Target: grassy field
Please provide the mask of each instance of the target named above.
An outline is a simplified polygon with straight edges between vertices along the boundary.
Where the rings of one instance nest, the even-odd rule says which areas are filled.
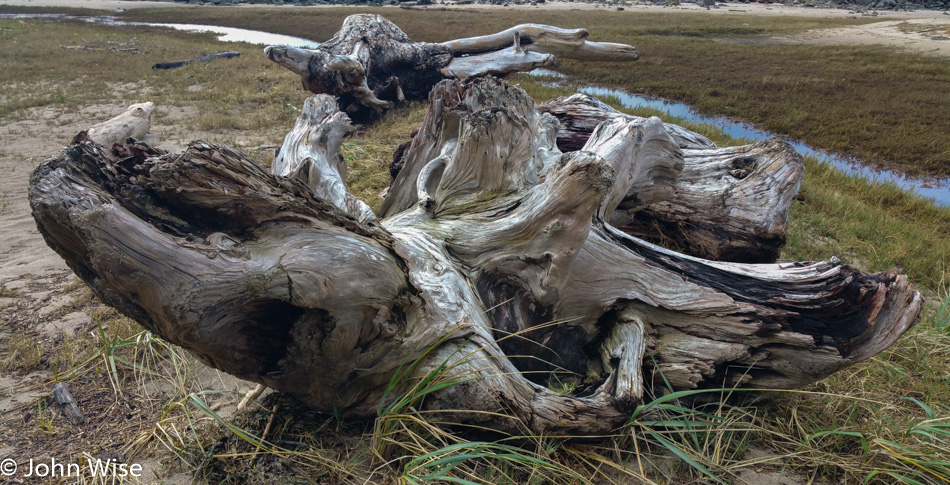
[[[5,375],[41,371],[69,383],[77,395],[100,404],[87,414],[100,417],[135,407],[135,423],[104,420],[95,430],[78,437],[42,397],[16,425],[3,423],[24,454],[45,448],[68,454],[113,447],[134,459],[155,454],[167,469],[214,482],[553,483],[756,483],[785,476],[794,483],[946,483],[950,477],[950,281],[950,212],[893,188],[847,177],[809,159],[801,199],[793,205],[786,258],[823,260],[833,255],[866,271],[899,270],[909,275],[930,300],[920,323],[887,352],[800,391],[775,393],[772,399],[736,405],[715,392],[710,405],[693,409],[679,405],[680,394],[661,397],[639,409],[616,435],[575,443],[540,436],[499,439],[432,426],[433,417],[408,406],[383,408],[375,422],[355,423],[301,409],[288,397],[272,394],[248,411],[226,415],[220,407],[221,394],[196,377],[202,367],[180,349],[169,346],[97,302],[78,282],[62,288],[96,324],[55,340],[36,340],[31,332],[32,320],[5,320],[0,368]],[[153,120],[165,139],[199,138],[238,145],[268,163],[269,146],[279,144],[306,96],[293,75],[264,59],[259,46],[219,43],[211,37],[146,28],[120,29],[86,24],[0,19],[0,56],[8,65],[0,73],[0,125],[29,119],[48,109],[67,118],[88,105],[154,101],[160,106]],[[614,12],[573,12],[568,22],[531,11],[531,21],[591,27],[593,38],[634,42],[644,55],[633,80],[618,82],[623,87],[646,86],[648,76],[659,90],[682,83],[680,98],[691,102],[692,85],[714,86],[735,103],[761,104],[761,71],[711,72],[703,83],[696,79],[708,59],[743,57],[752,65],[758,55],[792,47],[714,42],[709,38],[755,38],[825,25],[832,21],[718,17],[714,25],[698,16],[631,17],[621,30]],[[341,150],[349,165],[351,190],[375,206],[388,180],[386,169],[393,150],[419,126],[425,106],[405,106],[347,140]],[[136,19],[212,21],[323,40],[351,10],[280,9],[199,9],[139,12]],[[387,8],[386,15],[421,41],[431,13],[453,35],[483,33],[524,19],[469,13],[415,12]],[[883,64],[868,68],[864,81],[883,91],[902,61],[885,52],[843,48],[826,62],[827,77],[848,59]],[[227,50],[241,51],[240,58],[153,72],[151,64]],[[796,56],[768,56],[774,72],[793,72],[786,82],[811,79],[798,66],[823,53],[802,51]],[[543,86],[528,77],[515,78],[538,102],[570,92]],[[49,132],[19,133],[48,144],[50,153],[69,139],[51,122]],[[904,86],[923,86],[944,75],[923,69],[903,71]],[[824,99],[827,112],[851,109],[852,99],[846,92]],[[916,140],[910,133],[897,132],[878,141],[893,149]],[[647,62],[650,53],[665,56],[666,85]],[[708,127],[689,126],[725,146],[736,142]],[[584,81],[610,81],[605,70],[588,72]],[[854,131],[845,114],[826,123]],[[18,298],[18,294],[0,287],[0,296]],[[775,96],[805,111],[794,98]],[[581,68],[564,64],[571,73]]]
[[[582,64],[565,60],[557,68],[583,82],[609,86],[685,102],[705,113],[723,115],[749,121],[765,129],[803,140],[811,145],[911,173],[950,176],[950,96],[946,95],[946,83],[950,76],[950,64],[879,47],[851,47],[786,45],[773,40],[773,36],[798,34],[809,29],[859,25],[883,19],[877,18],[839,19],[744,16],[740,14],[711,16],[700,13],[651,13],[628,11],[520,11],[408,10],[387,8],[358,10],[383,14],[402,28],[413,40],[433,42],[500,31],[499,27],[528,22],[545,23],[567,28],[587,27],[591,39],[633,44],[643,56],[636,64]],[[284,9],[201,9],[187,13],[193,22],[258,29],[323,41],[337,31],[344,17],[356,11],[352,9]],[[183,13],[168,9],[136,9],[123,13],[125,18],[148,21],[176,21]]]

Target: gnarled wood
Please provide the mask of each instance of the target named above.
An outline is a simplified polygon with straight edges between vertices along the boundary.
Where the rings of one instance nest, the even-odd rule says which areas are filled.
[[[454,419],[510,433],[579,434],[610,432],[648,393],[729,385],[769,388],[798,387],[884,350],[915,322],[922,301],[905,277],[891,274],[862,275],[834,261],[759,265],[710,261],[664,249],[624,233],[602,218],[631,194],[648,204],[661,204],[685,169],[683,152],[658,119],[617,118],[597,128],[583,150],[562,154],[555,145],[558,126],[555,117],[540,112],[522,90],[489,77],[468,84],[445,80],[432,91],[430,110],[387,197],[380,223],[361,222],[331,197],[336,193],[295,175],[303,166],[332,178],[341,174],[333,148],[342,118],[318,109],[314,98],[281,152],[281,176],[271,175],[241,154],[222,146],[195,141],[183,154],[169,154],[138,143],[108,149],[90,142],[75,144],[43,163],[32,175],[30,198],[38,225],[47,241],[103,300],[216,368],[294,395],[319,410],[357,417],[374,417],[395,374],[407,373],[406,386],[432,372],[453,385],[427,395],[423,407],[452,413]],[[574,382],[577,392],[559,395],[549,385]]]
[[[563,153],[581,149],[587,142],[596,127],[605,121],[621,118],[635,119],[640,118],[624,114],[596,98],[585,94],[578,93],[570,96],[556,98],[538,106],[539,111],[551,114],[557,118],[560,124],[557,136],[557,146]],[[664,127],[677,145],[682,149],[693,149],[716,148],[716,144],[704,136],[671,123],[664,123]]]
[[[674,144],[682,148],[683,168],[672,187],[673,195],[661,201],[647,201],[631,192],[608,218],[611,224],[633,236],[656,242],[673,243],[689,254],[715,260],[759,263],[776,261],[785,242],[789,208],[800,187],[804,173],[804,164],[801,156],[788,144],[776,138],[740,147],[720,148],[703,136],[673,124],[664,124]],[[634,120],[642,118],[621,113],[596,99],[581,93],[565,98],[559,98],[541,105],[539,109],[558,118],[561,124],[558,134],[558,147],[566,151],[581,149],[598,125],[604,121],[622,119]]]
[[[271,46],[264,49],[267,57],[300,76],[304,88],[318,94],[326,93],[339,97],[340,108],[355,120],[361,122],[369,120],[403,100],[424,100],[435,83],[447,78],[465,79],[489,75],[502,75],[553,65],[556,56],[591,61],[635,61],[640,56],[633,47],[621,44],[591,42],[587,40],[587,31],[580,29],[571,30],[536,24],[522,24],[493,35],[435,43],[412,42],[398,27],[381,16],[373,14],[356,14],[346,18],[341,29],[331,39],[312,50],[283,46]]]
[[[375,221],[376,217],[371,208],[348,192],[345,182],[347,169],[345,160],[338,153],[344,136],[351,130],[349,117],[336,109],[336,100],[330,95],[318,95],[307,99],[294,127],[286,136],[272,167],[272,174],[298,178],[312,188],[315,196],[329,202],[361,222]]]

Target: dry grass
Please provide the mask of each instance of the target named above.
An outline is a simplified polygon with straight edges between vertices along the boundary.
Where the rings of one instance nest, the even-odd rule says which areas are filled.
[[[370,128],[361,128],[352,136],[345,141],[340,152],[348,163],[347,184],[350,191],[377,211],[382,203],[381,193],[389,185],[390,179],[389,167],[393,153],[398,146],[410,139],[410,135],[420,127],[427,108],[425,103],[420,102],[411,104],[389,112]]]
[[[0,70],[0,85],[7,94],[0,99],[0,116],[16,121],[32,113],[31,108],[42,106],[52,107],[65,118],[85,106],[100,104],[131,104],[146,99],[154,101],[159,107],[152,120],[159,124],[174,110],[187,112],[182,135],[201,132],[222,142],[227,135],[242,145],[253,146],[279,142],[283,135],[283,127],[293,123],[299,105],[306,96],[292,83],[286,82],[286,71],[262,57],[260,47],[244,44],[224,45],[209,35],[199,36],[154,28],[118,29],[101,27],[81,22],[63,24],[37,21],[0,19],[0,23],[10,28],[0,30],[0,57],[6,60],[8,69]],[[223,51],[235,50],[241,53],[241,57],[209,63],[197,63],[175,70],[154,70],[150,67],[157,62],[184,59]],[[107,50],[115,46],[137,49],[145,54]],[[35,53],[40,49],[53,55],[48,59],[37,59]],[[63,49],[62,46],[86,46],[104,50]]]
[[[26,371],[31,370],[41,363],[42,356],[42,352],[38,345],[34,342],[32,336],[23,333],[11,336],[4,342],[6,347],[4,355],[0,360],[0,371],[15,371],[13,370]]]

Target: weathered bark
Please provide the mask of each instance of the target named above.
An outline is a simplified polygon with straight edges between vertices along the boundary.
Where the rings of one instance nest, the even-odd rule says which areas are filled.
[[[585,145],[596,127],[603,122],[618,118],[635,119],[640,117],[624,114],[596,98],[585,94],[578,93],[570,96],[556,98],[538,106],[539,111],[553,115],[560,123],[556,142],[558,149],[564,152],[579,150]],[[664,123],[664,127],[678,146],[682,149],[697,149],[716,148],[716,144],[704,136],[671,123]]]
[[[63,382],[58,382],[53,389],[53,395],[54,399],[62,408],[65,415],[70,423],[74,425],[84,424],[86,420],[79,408],[75,399],[71,393]]]
[[[391,22],[376,14],[356,14],[346,18],[340,31],[316,49],[310,50],[284,46],[271,46],[264,49],[268,58],[299,75],[305,89],[318,94],[326,93],[339,97],[340,108],[355,120],[362,122],[406,99],[423,101],[436,83],[446,78],[464,79],[488,75],[500,75],[554,65],[555,56],[591,61],[631,61],[639,58],[637,51],[628,45],[587,41],[587,31],[583,29],[567,29],[535,24],[523,24],[492,35],[437,43],[412,43],[407,35]]]
[[[664,124],[675,145],[682,149],[684,166],[672,187],[673,195],[662,201],[649,201],[630,192],[609,217],[610,224],[633,236],[657,243],[672,243],[687,253],[707,259],[738,262],[761,263],[776,261],[786,240],[786,226],[790,206],[801,185],[804,173],[804,164],[801,156],[789,145],[778,138],[738,147],[720,148],[703,136],[673,124]],[[601,122],[620,119],[635,120],[642,118],[621,113],[596,99],[581,93],[565,98],[559,98],[539,106],[540,111],[554,115],[561,123],[557,139],[558,148],[567,151],[581,149]]]
[[[319,410],[373,418],[394,375],[407,374],[406,386],[431,372],[455,384],[426,396],[424,407],[453,414],[452,418],[511,433],[576,434],[608,432],[627,418],[631,407],[668,384],[675,390],[729,386],[784,388],[801,386],[884,350],[915,322],[922,301],[903,275],[864,275],[831,262],[750,265],[710,261],[669,251],[621,232],[602,218],[629,193],[654,203],[671,194],[677,172],[684,170],[681,152],[658,119],[617,119],[597,129],[584,150],[563,154],[554,146],[558,125],[552,115],[542,114],[522,90],[490,78],[468,84],[445,80],[432,91],[430,111],[387,198],[380,223],[362,222],[332,195],[341,172],[332,149],[341,117],[315,115],[328,100],[312,99],[281,152],[281,166],[307,168],[308,177],[276,177],[229,148],[197,141],[181,155],[169,154],[138,143],[106,149],[89,141],[70,146],[38,167],[31,180],[30,201],[44,238],[103,300],[216,368],[294,395]],[[575,382],[575,394],[558,394],[547,387],[554,382]]]

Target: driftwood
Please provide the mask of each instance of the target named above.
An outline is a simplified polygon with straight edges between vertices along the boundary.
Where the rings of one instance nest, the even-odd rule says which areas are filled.
[[[53,391],[54,401],[61,406],[66,417],[71,424],[76,425],[85,423],[85,417],[79,409],[75,399],[64,383],[60,382],[55,385]]]
[[[299,75],[305,89],[318,94],[327,93],[338,97],[341,109],[358,122],[366,121],[404,100],[424,100],[437,82],[447,78],[464,80],[473,77],[505,74],[552,66],[556,56],[591,61],[634,61],[640,56],[633,47],[622,44],[592,42],[587,40],[588,32],[583,29],[567,29],[535,24],[523,24],[492,35],[461,39],[440,43],[411,42],[407,35],[391,22],[376,14],[356,14],[346,18],[340,31],[316,49],[310,50],[284,46],[271,46],[264,49],[268,58]]]
[[[227,59],[240,56],[240,52],[231,51],[227,52],[214,54],[178,61],[161,63],[157,63],[152,66],[152,69],[163,70],[178,68],[194,62],[206,62],[218,59]]]
[[[146,102],[132,105],[123,113],[111,119],[95,125],[88,129],[81,132],[74,137],[72,144],[90,141],[110,148],[114,144],[123,142],[130,137],[140,139],[146,135],[150,127],[150,117],[155,107],[154,103]]]
[[[775,262],[786,240],[786,224],[791,204],[800,187],[804,174],[804,164],[801,156],[787,143],[777,138],[739,147],[720,148],[703,136],[672,124],[663,125],[683,154],[684,166],[672,187],[673,195],[655,203],[638,199],[634,193],[629,194],[609,218],[610,224],[633,236],[657,243],[672,243],[689,254],[712,260],[756,263]],[[597,99],[581,94],[558,98],[540,106],[540,110],[558,117],[560,124],[556,143],[563,152],[581,149],[601,122],[618,119],[636,120],[641,118],[620,113]]]
[[[91,142],[75,143],[43,163],[32,175],[30,198],[37,224],[47,241],[102,300],[214,367],[296,396],[318,410],[369,419],[394,395],[386,391],[394,381],[398,391],[430,374],[454,384],[427,395],[419,406],[451,414],[447,419],[512,433],[607,433],[626,420],[633,406],[665,390],[732,387],[788,388],[801,386],[884,350],[915,322],[922,301],[904,276],[884,273],[865,276],[835,261],[760,265],[709,261],[664,249],[619,231],[605,220],[632,191],[655,203],[667,195],[684,165],[683,154],[658,119],[617,119],[596,129],[583,150],[562,154],[555,145],[558,123],[519,89],[490,78],[467,83],[443,80],[433,90],[428,114],[377,219],[350,202],[333,148],[349,123],[345,116],[321,111],[333,101],[321,95],[309,103],[281,152],[281,165],[291,176],[274,176],[243,155],[225,146],[196,141],[180,155],[132,142],[109,149]],[[575,393],[562,394],[548,388],[558,382],[576,384]]]

